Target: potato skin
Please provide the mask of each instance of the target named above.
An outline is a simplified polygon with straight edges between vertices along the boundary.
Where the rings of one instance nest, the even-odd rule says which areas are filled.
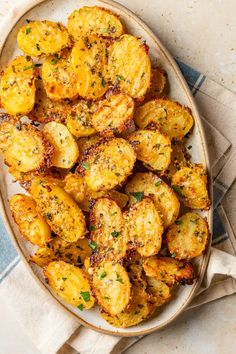
[[[132,98],[125,94],[117,93],[110,96],[104,100],[100,101],[97,109],[93,115],[92,118],[93,125],[96,130],[101,133],[108,133],[117,134],[122,132],[128,129],[131,125],[133,116],[134,108],[134,102]]]
[[[96,146],[89,150],[87,155],[82,162],[80,168],[81,172],[84,173],[85,181],[90,189],[94,191],[109,190],[121,184],[128,177],[132,170],[136,159],[135,153],[131,145],[125,140],[121,138],[115,138],[113,139],[105,139]]]
[[[94,306],[94,302],[95,300],[92,294],[88,280],[84,271],[79,268],[65,262],[61,261],[51,262],[45,269],[44,273],[47,280],[49,284],[59,297],[64,301],[74,306],[79,307],[82,305],[82,309],[89,309]]]
[[[145,196],[150,197],[153,201],[155,205],[157,210],[162,218],[164,228],[166,228],[176,220],[178,216],[179,212],[180,204],[175,194],[171,188],[161,179],[156,175],[152,173],[136,173],[132,179],[128,182],[125,188],[126,193],[129,195],[131,205],[137,202],[137,198],[140,197],[139,200]]]
[[[65,168],[67,169],[72,167],[78,159],[79,153],[79,149],[77,144],[75,140],[69,131],[66,126],[61,123],[55,122],[49,122],[43,126],[43,131],[44,135],[45,135],[49,142],[53,145],[55,149],[54,154],[52,160],[52,165],[56,167]]]
[[[27,115],[33,108],[35,101],[35,90],[36,92],[35,83],[34,64],[30,57],[19,56],[12,60],[4,71],[0,83],[0,89],[1,103],[4,108],[8,114],[15,116],[20,116]]]
[[[172,152],[171,143],[169,137],[162,134],[156,130],[149,130],[138,130],[132,133],[128,136],[128,140],[135,150],[137,155],[137,159],[145,163],[145,165],[148,169],[156,171],[162,173],[166,170],[170,163],[171,159],[171,150]]]
[[[14,219],[19,228],[21,235],[26,239],[32,243],[39,246],[44,246],[52,240],[51,235],[51,230],[49,226],[43,218],[38,212],[36,208],[36,204],[34,200],[30,197],[26,195],[20,194],[16,194],[11,197],[10,202],[10,208]]]
[[[75,242],[79,239],[84,238],[86,231],[85,219],[83,214],[81,210],[72,198],[60,187],[54,183],[40,177],[36,177],[32,182],[30,189],[30,193],[36,202],[37,208],[43,216],[47,221],[51,228],[53,232],[65,241],[70,242]]]
[[[158,97],[158,98],[162,97],[167,94],[168,89],[167,86],[167,74],[162,68],[158,67],[151,69],[151,83],[149,88],[145,96],[145,102]]]
[[[206,247],[209,237],[208,226],[206,221],[199,215],[195,213],[187,213],[182,216],[173,224],[169,228],[167,232],[167,246],[171,254],[174,254],[176,259],[191,259],[201,255],[204,251]]]
[[[156,254],[160,251],[162,242],[163,224],[161,219],[152,200],[146,196],[142,201],[138,202],[131,207],[129,211],[125,214],[125,218],[129,239],[138,252],[141,256],[148,257]]]
[[[107,9],[101,7],[95,6],[90,7],[85,6],[77,10],[73,11],[70,15],[68,19],[68,31],[75,41],[79,39],[82,36],[90,35],[91,34],[100,35],[104,37],[108,36],[114,38],[118,37],[123,34],[124,30],[122,24],[117,16],[112,12]]]
[[[172,141],[172,147],[171,160],[170,164],[165,172],[165,176],[170,180],[175,173],[183,167],[188,166],[190,158],[190,156],[187,151],[183,141]]]
[[[116,315],[120,313],[125,309],[128,304],[130,300],[130,293],[131,286],[129,278],[127,273],[125,269],[121,264],[112,262],[104,261],[94,268],[93,277],[92,279],[93,289],[98,302],[103,309],[107,312],[112,315]]]
[[[199,164],[193,164],[188,167],[184,167],[177,171],[172,177],[172,187],[175,191],[182,202],[187,206],[193,209],[200,209],[209,210],[211,203],[208,196],[207,185],[207,173],[203,165]]]
[[[194,277],[194,272],[191,263],[187,262],[179,261],[173,258],[167,257],[160,257],[154,256],[149,258],[144,262],[143,267],[145,272],[148,277],[152,277],[156,279],[164,282],[168,284],[168,285],[172,285],[176,283],[183,284],[192,284]]]
[[[172,139],[182,140],[185,135],[189,132],[193,125],[194,121],[189,108],[182,106],[179,102],[174,102],[168,99],[159,98],[152,100],[137,108],[135,112],[134,119],[136,125],[141,129],[146,128],[149,124],[154,123],[162,132],[166,134]]]
[[[74,45],[71,54],[71,61],[72,67],[76,75],[77,83],[77,91],[80,96],[86,99],[90,99],[95,100],[103,96],[108,89],[108,85],[106,77],[107,57],[107,53],[106,42],[105,40],[94,35],[91,35],[86,37],[78,39]]]
[[[86,137],[92,135],[96,133],[96,131],[93,126],[92,121],[92,116],[94,111],[96,107],[95,103],[91,103],[90,101],[83,100],[79,100],[76,104],[71,107],[71,110],[69,110],[67,116],[66,120],[66,124],[68,128],[71,133],[72,134],[77,137]]]
[[[126,93],[134,98],[141,99],[145,94],[150,85],[151,73],[151,66],[149,57],[145,45],[142,45],[138,39],[132,35],[124,34],[116,41],[109,47],[108,68],[108,72],[111,80],[113,84],[118,85],[121,91]]]
[[[33,171],[35,172],[42,171],[51,166],[52,156],[54,151],[53,147],[40,131],[32,125],[26,123],[16,122],[6,115],[6,119],[0,120],[0,127],[1,131],[0,140],[0,151],[3,155],[6,164],[13,169],[19,172],[25,173]]]
[[[69,34],[65,26],[60,23],[45,20],[43,21],[31,21],[20,29],[17,36],[17,42],[20,49],[25,53],[33,57],[46,56],[56,53],[69,46],[70,44]]]

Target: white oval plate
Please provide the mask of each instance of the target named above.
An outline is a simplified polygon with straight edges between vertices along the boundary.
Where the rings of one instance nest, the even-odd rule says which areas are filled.
[[[2,70],[13,57],[20,54],[16,41],[16,36],[20,27],[26,23],[26,19],[36,20],[37,19],[46,19],[54,21],[60,21],[67,25],[67,16],[75,9],[84,6],[90,6],[97,5],[110,9],[119,15],[128,32],[134,35],[139,36],[147,43],[150,49],[151,60],[153,65],[160,65],[167,71],[170,84],[170,97],[191,108],[195,121],[195,125],[193,133],[188,142],[192,145],[192,161],[204,163],[209,172],[209,162],[207,148],[202,126],[198,112],[189,89],[181,73],[173,59],[159,40],[141,20],[130,11],[124,7],[112,1],[106,0],[84,0],[80,1],[74,0],[67,1],[63,0],[49,0],[45,1],[41,0],[34,0],[26,4],[24,9],[19,10],[18,17],[11,16],[12,24],[12,29],[2,46],[0,61],[0,66]],[[78,309],[71,306],[61,301],[51,290],[44,281],[41,270],[34,265],[27,262],[32,251],[32,246],[21,237],[13,220],[9,210],[9,199],[15,192],[25,192],[21,188],[18,183],[12,183],[12,177],[8,174],[7,169],[1,160],[0,167],[2,172],[0,182],[2,202],[0,206],[3,219],[15,245],[29,269],[34,277],[46,291],[49,291],[56,300],[60,302],[62,306],[75,316],[82,324],[95,330],[115,335],[128,336],[142,335],[164,327],[176,318],[183,310],[191,300],[201,282],[207,262],[209,253],[210,243],[204,255],[195,261],[198,276],[193,285],[190,286],[180,287],[172,301],[166,305],[160,313],[152,318],[136,326],[125,329],[117,329],[111,326],[102,319],[97,309],[82,312]],[[212,229],[212,210],[201,213],[208,221],[211,232]]]

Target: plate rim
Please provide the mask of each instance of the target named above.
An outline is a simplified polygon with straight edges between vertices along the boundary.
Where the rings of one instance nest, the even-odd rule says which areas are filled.
[[[205,251],[199,273],[199,275],[187,299],[178,310],[167,320],[162,324],[157,325],[149,329],[139,331],[125,332],[119,332],[119,328],[113,331],[101,328],[82,319],[79,315],[74,313],[55,297],[55,296],[37,276],[30,265],[15,235],[10,221],[7,214],[1,190],[0,191],[0,213],[4,223],[7,232],[22,261],[31,275],[42,289],[48,293],[53,300],[63,308],[67,313],[81,324],[100,333],[124,337],[143,336],[164,328],[174,321],[184,310],[191,301],[199,288],[205,273],[206,268],[210,254],[210,249],[212,240],[213,218],[213,209],[212,205],[208,212],[209,236],[209,243]],[[198,109],[192,94],[177,64],[172,56],[158,37],[148,26],[144,21],[139,18],[136,14],[125,6],[112,0],[98,0],[105,5],[108,5],[114,8],[114,11],[118,9],[130,17],[151,37],[167,61],[171,65],[176,76],[191,104],[191,110],[195,119],[197,120],[198,128],[200,135],[201,145],[204,153],[205,163],[208,173],[208,188],[211,200],[212,201],[213,192],[212,187],[212,178],[207,143],[203,126]],[[7,32],[3,33],[3,39],[0,45],[0,56],[2,55],[2,51],[9,35],[17,23],[26,13],[44,2],[49,1],[50,0],[34,0],[33,2],[27,3],[22,7],[17,16],[11,19],[10,28]],[[10,14],[14,13],[15,7]]]

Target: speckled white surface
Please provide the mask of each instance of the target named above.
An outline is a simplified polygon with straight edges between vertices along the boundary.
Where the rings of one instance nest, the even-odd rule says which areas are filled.
[[[146,22],[165,44],[172,54],[210,77],[236,93],[236,22],[235,18],[236,0],[131,0],[122,0],[118,1],[132,10]],[[148,336],[127,351],[126,354],[152,354],[156,353],[167,354],[173,353],[190,354],[201,354],[234,354],[236,346],[236,295],[215,302],[187,312],[172,326],[162,331]],[[37,350],[33,347],[27,335],[15,320],[11,309],[6,308],[0,315],[1,320],[0,341],[0,354],[40,354]],[[11,3],[21,2],[24,0],[0,0],[0,14]],[[235,198],[235,184],[224,203],[230,205],[230,199]],[[236,222],[233,212],[228,215],[234,227]]]

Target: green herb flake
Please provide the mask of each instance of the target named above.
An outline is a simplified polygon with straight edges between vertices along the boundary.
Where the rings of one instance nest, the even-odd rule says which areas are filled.
[[[97,243],[93,241],[92,240],[89,244],[89,245],[92,250],[96,250],[97,248]]]
[[[96,229],[95,226],[91,225],[88,226],[89,231],[94,231]]]
[[[176,258],[176,252],[174,252],[171,256],[172,258]]]
[[[32,22],[28,19],[26,19],[26,22],[28,23]]]
[[[82,303],[78,305],[77,308],[81,311],[83,311],[83,304]]]
[[[111,216],[117,215],[117,212],[116,211],[112,213]]]
[[[102,279],[106,277],[107,273],[105,271],[100,275],[100,279]]]
[[[38,43],[36,45],[37,50],[40,51],[40,47]]]
[[[33,65],[25,67],[24,66],[23,71],[24,71],[28,70],[33,69]]]
[[[90,166],[89,168],[89,165],[85,160],[82,164],[83,169],[85,170],[89,170]]]
[[[181,220],[177,220],[176,219],[175,224],[179,225],[183,223]]]
[[[190,150],[191,148],[192,150],[192,145],[189,145],[187,148]]]
[[[116,281],[120,282],[120,283],[124,284],[123,280],[117,272],[117,277]]]
[[[125,80],[125,77],[121,75],[116,75],[116,77],[118,81]]]
[[[139,201],[143,200],[144,196],[144,192],[132,192],[131,195],[138,201]]]
[[[189,221],[195,224],[197,223],[196,220],[192,220],[192,219]]]
[[[65,281],[67,280],[67,277],[62,277],[62,280]]]
[[[155,184],[156,187],[159,187],[161,185],[162,181],[157,181]]]
[[[55,57],[52,59],[50,63],[53,65],[57,64],[57,62],[58,62],[60,58],[58,56],[56,57]]]
[[[85,292],[81,291],[80,294],[85,302],[91,301],[90,300],[90,293],[89,292]]]
[[[106,82],[104,78],[102,76],[101,83],[104,88],[106,86]]]
[[[113,238],[117,238],[120,234],[121,233],[117,231],[113,231],[112,233],[111,231],[111,235]]]
[[[175,185],[172,186],[173,189],[178,195],[183,196],[181,189],[179,187]]]
[[[27,35],[31,32],[31,28],[29,27],[27,28],[26,29],[26,35]]]

